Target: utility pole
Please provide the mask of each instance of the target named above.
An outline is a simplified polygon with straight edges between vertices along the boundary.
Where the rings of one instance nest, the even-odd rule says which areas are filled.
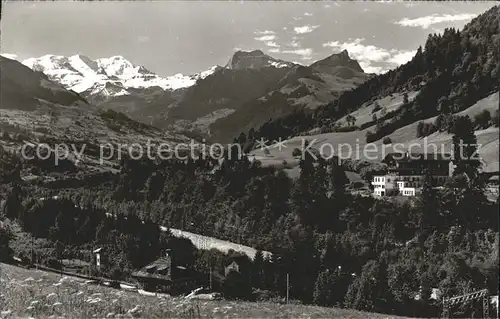
[[[34,236],[32,233],[31,248],[31,262],[34,266],[35,263],[34,258],[34,237],[32,236]]]
[[[289,274],[287,271],[286,280],[287,287],[286,296],[286,302],[288,305],[289,301]]]
[[[209,282],[210,292],[212,291],[212,266],[210,266],[209,278]]]

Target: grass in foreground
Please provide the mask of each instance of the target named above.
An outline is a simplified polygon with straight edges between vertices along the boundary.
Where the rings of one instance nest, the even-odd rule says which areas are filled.
[[[0,287],[0,317],[31,317],[42,318],[52,316],[64,318],[107,318],[114,317],[181,318],[333,318],[388,318],[388,315],[360,312],[351,310],[298,305],[282,305],[270,303],[257,303],[233,301],[213,301],[187,300],[181,297],[162,297],[144,296],[133,292],[86,284],[85,280],[37,270],[30,270],[0,263],[1,278]]]

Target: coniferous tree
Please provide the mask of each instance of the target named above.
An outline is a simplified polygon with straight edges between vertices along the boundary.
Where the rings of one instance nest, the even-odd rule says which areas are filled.
[[[454,175],[462,174],[465,173],[469,179],[475,179],[478,175],[478,170],[481,165],[477,152],[477,140],[474,131],[473,124],[468,116],[463,116],[456,119],[454,123],[453,136],[453,161],[455,166]]]
[[[421,194],[419,195],[416,208],[418,212],[417,228],[422,232],[427,229],[432,230],[436,225],[436,220],[438,209],[439,201],[437,192],[434,188],[433,177],[430,171],[426,171],[423,182]]]

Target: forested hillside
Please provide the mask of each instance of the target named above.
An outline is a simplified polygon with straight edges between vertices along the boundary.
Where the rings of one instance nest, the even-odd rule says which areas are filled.
[[[225,296],[252,299],[251,287],[285,296],[286,274],[290,275],[290,297],[301,302],[394,314],[438,317],[441,302],[431,298],[432,289],[439,289],[441,296],[449,296],[485,288],[495,295],[498,281],[498,204],[487,201],[481,179],[474,178],[475,166],[466,161],[457,163],[457,173],[442,190],[433,189],[428,178],[420,196],[409,202],[402,202],[350,195],[345,189],[346,178],[344,168],[335,161],[314,160],[307,155],[300,163],[301,175],[293,181],[281,170],[261,167],[258,161],[249,162],[246,158],[226,160],[221,165],[209,160],[169,161],[158,163],[147,161],[125,160],[120,173],[46,185],[23,185],[3,187],[7,197],[3,210],[4,216],[20,225],[22,230],[12,242],[13,249],[29,259],[29,236],[35,236],[47,263],[55,263],[62,258],[78,258],[81,251],[87,251],[92,247],[105,247],[110,252],[111,266],[104,274],[116,279],[129,277],[130,272],[151,262],[167,247],[172,248],[180,264],[206,274],[216,259],[215,269],[221,272],[228,257],[212,251],[197,251],[189,241],[173,239],[168,233],[162,233],[158,225],[180,229],[229,240],[272,252],[270,259],[258,252],[240,279],[236,278],[239,288]],[[462,316],[470,315],[481,304],[468,304],[453,310]],[[470,128],[453,139],[457,143],[474,138]],[[468,171],[474,179],[468,181],[460,172]]]
[[[406,102],[398,111],[387,115],[372,134],[371,140],[377,140],[391,133],[396,129],[419,120],[442,114],[444,115],[461,111],[499,89],[500,65],[499,57],[500,47],[500,7],[496,6],[474,19],[461,30],[448,28],[441,34],[430,34],[424,46],[419,48],[411,61],[384,74],[373,77],[353,90],[347,91],[326,107],[319,108],[314,112],[299,110],[294,114],[265,123],[257,132],[252,134],[255,138],[264,137],[270,140],[276,140],[280,137],[285,138],[303,133],[317,127],[323,132],[334,131],[337,120],[357,109],[364,103],[399,92],[420,91],[415,99]]]

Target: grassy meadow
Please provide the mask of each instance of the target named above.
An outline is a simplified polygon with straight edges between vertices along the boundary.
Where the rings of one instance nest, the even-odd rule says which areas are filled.
[[[172,297],[164,295],[159,297],[142,295],[135,292],[95,285],[88,283],[83,279],[37,270],[30,270],[0,263],[1,274],[0,291],[0,318],[12,318],[25,317],[46,318],[52,316],[58,318],[134,318],[260,318],[390,318],[391,316],[381,314],[367,313],[345,309],[328,308],[290,304],[284,305],[261,302],[257,303],[234,301],[224,301],[188,300],[182,297]]]

